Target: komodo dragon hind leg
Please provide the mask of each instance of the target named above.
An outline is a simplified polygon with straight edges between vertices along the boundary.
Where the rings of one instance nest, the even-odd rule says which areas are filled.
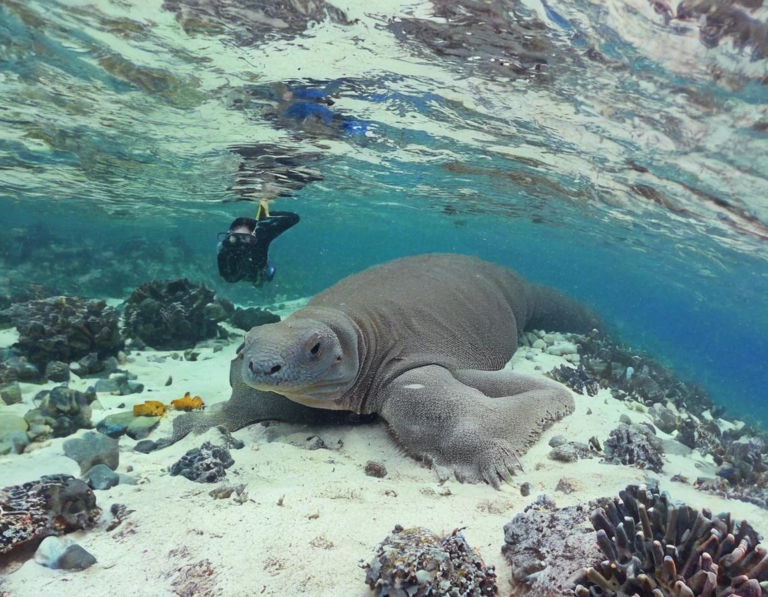
[[[408,452],[431,463],[439,472],[452,471],[460,481],[477,482],[486,481],[498,489],[500,479],[511,480],[511,475],[519,466],[518,457],[527,451],[549,425],[572,412],[575,406],[569,390],[555,383],[505,371],[488,372],[471,370],[463,370],[453,373],[439,366],[426,366],[411,370],[398,377],[386,388],[384,404],[381,412],[394,434]]]

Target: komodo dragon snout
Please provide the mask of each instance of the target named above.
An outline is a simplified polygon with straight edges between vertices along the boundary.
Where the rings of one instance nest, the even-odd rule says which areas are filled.
[[[356,350],[349,353],[345,351],[344,339],[325,323],[310,319],[294,320],[290,318],[282,322],[255,327],[247,333],[243,350],[243,380],[247,385],[260,390],[277,392],[297,402],[320,408],[335,409],[342,408],[333,402],[341,396],[355,379],[357,372]]]

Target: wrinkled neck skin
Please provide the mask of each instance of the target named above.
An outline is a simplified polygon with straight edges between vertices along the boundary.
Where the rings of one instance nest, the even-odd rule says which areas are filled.
[[[285,325],[300,320],[312,320],[320,322],[331,329],[336,335],[341,347],[343,355],[342,360],[327,371],[323,378],[311,384],[296,389],[282,388],[273,388],[272,390],[294,401],[311,407],[335,410],[355,410],[350,393],[357,381],[360,370],[360,365],[364,359],[366,344],[362,332],[356,323],[344,312],[334,309],[308,307],[295,313],[284,320]]]

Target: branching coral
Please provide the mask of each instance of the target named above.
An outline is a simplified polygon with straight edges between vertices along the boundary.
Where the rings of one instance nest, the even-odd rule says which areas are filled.
[[[768,550],[759,545],[757,534],[746,520],[736,524],[728,514],[713,516],[709,510],[698,511],[688,506],[673,504],[666,493],[660,493],[658,489],[630,485],[615,498],[593,512],[591,516],[592,525],[597,532],[597,543],[607,559],[595,567],[584,569],[573,592],[578,597],[761,597],[763,593],[761,582],[768,579]]]

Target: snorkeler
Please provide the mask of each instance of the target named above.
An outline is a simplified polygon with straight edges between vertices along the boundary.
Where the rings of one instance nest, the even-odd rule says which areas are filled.
[[[275,274],[275,267],[268,255],[270,242],[300,221],[299,215],[291,212],[275,212],[269,213],[266,202],[260,202],[256,218],[237,217],[231,224],[228,231],[219,234],[218,252],[217,257],[219,273],[226,281],[231,283],[246,280],[257,286],[261,286],[266,282],[271,282]]]

